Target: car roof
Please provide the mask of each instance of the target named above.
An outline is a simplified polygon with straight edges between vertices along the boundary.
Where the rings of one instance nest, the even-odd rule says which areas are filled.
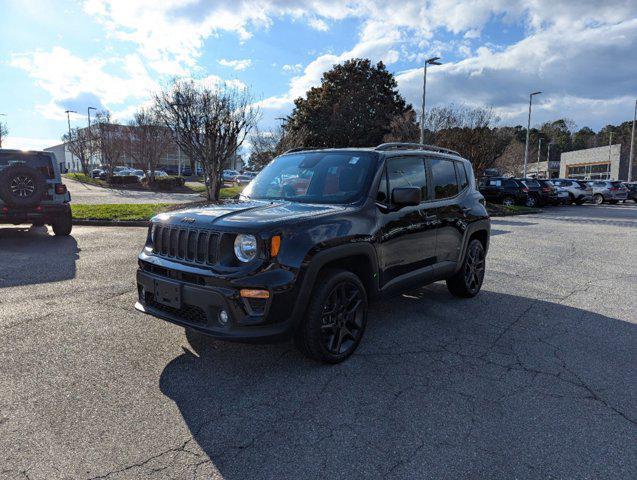
[[[330,148],[318,148],[292,149],[285,152],[282,155],[305,153],[332,152],[366,152],[375,153],[383,157],[390,157],[416,155],[421,155],[425,154],[432,156],[465,162],[471,165],[470,161],[462,157],[459,153],[442,147],[430,146],[422,146],[427,148],[404,148],[378,149],[384,145],[393,145],[391,144],[383,144],[377,147],[352,147]],[[403,144],[407,146],[412,144]]]

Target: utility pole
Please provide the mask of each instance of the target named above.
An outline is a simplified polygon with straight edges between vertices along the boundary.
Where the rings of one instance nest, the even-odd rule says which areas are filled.
[[[548,145],[547,150],[547,178],[551,178],[550,175],[550,152],[552,144],[551,141]]]
[[[421,114],[420,137],[420,143],[423,144],[425,143],[425,111],[426,89],[427,65],[441,65],[441,62],[437,61],[441,58],[439,57],[433,57],[426,60],[424,65],[423,80],[423,84],[422,105]]]
[[[68,144],[69,146],[72,140],[70,122],[70,113],[78,113],[75,111],[69,110],[65,110],[66,116],[67,114],[68,134],[68,139],[67,146]],[[74,164],[73,159],[73,155],[69,148],[68,147],[67,148],[71,154],[71,162],[70,162],[72,169]],[[65,161],[66,159],[66,152],[65,154]]]
[[[538,95],[542,93],[541,91],[537,91],[529,94],[529,102],[528,117],[525,148],[524,165],[524,178],[526,178],[527,174],[528,156],[530,136],[531,111],[532,109],[532,100],[533,96]]]
[[[540,166],[541,147],[542,143],[542,139],[540,136],[538,142],[538,146],[537,165],[536,178],[539,178]]]
[[[609,142],[608,157],[609,165],[611,161],[611,152],[612,142],[613,132],[610,132],[609,135]]]
[[[635,102],[634,116],[632,124],[631,141],[631,145],[629,158],[628,175],[628,182],[632,182],[632,168],[634,160],[634,153],[635,131],[635,126],[637,115],[637,99]]]

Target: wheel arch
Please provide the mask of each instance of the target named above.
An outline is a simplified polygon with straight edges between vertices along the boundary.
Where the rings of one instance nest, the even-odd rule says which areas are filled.
[[[378,277],[378,265],[376,251],[372,244],[367,242],[356,242],[332,247],[314,254],[306,261],[307,267],[302,270],[300,276],[300,289],[292,315],[296,322],[303,314],[309,302],[310,296],[320,272],[326,269],[335,268],[350,271],[358,276],[365,287],[368,299],[375,298],[379,294]]]

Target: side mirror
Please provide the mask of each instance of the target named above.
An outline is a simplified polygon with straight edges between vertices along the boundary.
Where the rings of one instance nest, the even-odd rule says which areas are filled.
[[[413,206],[421,204],[422,198],[421,189],[418,187],[400,187],[392,189],[392,203],[397,206]]]

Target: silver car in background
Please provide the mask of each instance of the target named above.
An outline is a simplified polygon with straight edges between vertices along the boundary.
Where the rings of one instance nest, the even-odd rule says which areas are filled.
[[[598,205],[607,202],[611,204],[616,204],[620,201],[625,201],[628,197],[628,189],[619,181],[601,180],[603,181],[589,181],[588,184],[593,188],[593,202]]]
[[[585,202],[593,200],[593,188],[585,183],[585,182],[572,179],[551,179],[551,181],[558,189],[558,193],[561,191],[567,193],[568,197],[567,204],[573,204],[580,205]]]

